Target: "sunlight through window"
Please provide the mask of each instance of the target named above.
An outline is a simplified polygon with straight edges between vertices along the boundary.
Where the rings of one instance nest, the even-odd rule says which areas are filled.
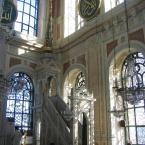
[[[80,1],[76,0],[65,0],[65,5],[64,20],[64,37],[66,37],[70,35],[76,31],[77,30],[81,28],[84,24],[83,20],[80,16],[78,12],[78,2]]]
[[[24,34],[29,34],[31,36],[36,36],[37,34],[38,17],[38,0],[17,0],[17,3],[18,15],[17,19],[14,25],[14,29],[17,31],[22,32]]]
[[[32,112],[33,94],[33,87],[32,82],[28,75],[27,75],[24,73],[14,73],[11,77],[10,81],[11,83],[8,93],[7,98],[7,104],[6,113],[6,117],[10,118],[14,118],[15,124],[15,126],[19,126],[19,129],[22,130],[31,130],[32,128]]]
[[[105,12],[108,12],[106,11],[112,10],[110,9],[115,7],[125,1],[123,0],[104,0],[105,8]]]

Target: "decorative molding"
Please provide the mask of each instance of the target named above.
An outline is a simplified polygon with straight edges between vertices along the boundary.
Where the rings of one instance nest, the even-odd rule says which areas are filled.
[[[139,42],[145,43],[144,34],[143,29],[142,28],[138,30],[129,34],[129,38],[130,40],[134,40],[141,41]]]
[[[86,59],[84,54],[82,55],[77,57],[77,63],[81,64],[85,66],[86,66]]]
[[[18,58],[11,57],[9,63],[9,67],[11,67],[22,63],[22,60]]]
[[[37,65],[38,64],[33,63],[30,63],[29,65],[32,69],[36,69]]]
[[[119,41],[115,40],[107,44],[107,56],[111,53],[113,49],[117,46],[118,42]]]
[[[70,62],[69,61],[63,64],[63,73],[65,73],[65,72],[70,66]]]

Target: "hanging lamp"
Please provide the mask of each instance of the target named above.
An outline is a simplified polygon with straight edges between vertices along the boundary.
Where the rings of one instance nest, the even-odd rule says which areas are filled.
[[[116,64],[117,66],[116,61],[116,50],[114,46],[113,51],[113,58],[114,62],[113,69],[113,76],[115,76],[114,80],[113,81],[113,86],[114,96],[115,94],[114,99],[114,103],[115,103],[111,111],[108,111],[111,113],[116,117],[120,118],[121,117],[124,115],[124,111],[121,106],[116,105],[118,104],[117,102],[119,101],[118,98],[116,91],[118,88],[117,72],[117,69]],[[112,25],[112,37],[113,41],[115,40],[115,36],[114,23],[112,11],[112,1],[110,0],[111,9],[111,13]]]
[[[140,57],[138,58],[135,56],[138,54],[131,54],[131,49],[130,45],[129,32],[128,15],[127,8],[127,4],[126,0],[124,0],[125,15],[126,21],[127,40],[128,44],[128,53],[130,54],[128,58],[124,61],[124,65],[127,64],[125,69],[124,71],[124,75],[122,72],[121,77],[121,85],[119,88],[118,83],[115,87],[115,89],[118,95],[119,95],[126,101],[130,104],[134,105],[138,103],[142,100],[145,99],[145,82],[142,81],[144,80],[140,78],[144,76],[140,74],[139,69],[141,69],[140,61],[144,61],[145,60],[144,56],[140,54]],[[144,71],[145,70],[145,66],[144,65],[142,68],[144,67]]]

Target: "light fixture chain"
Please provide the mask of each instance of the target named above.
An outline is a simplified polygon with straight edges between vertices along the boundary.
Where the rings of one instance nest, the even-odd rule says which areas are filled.
[[[129,54],[131,52],[130,47],[130,42],[129,38],[130,40],[129,35],[129,27],[128,16],[127,5],[127,1],[125,0],[124,1],[125,15],[126,27],[127,35],[127,39],[129,50]]]
[[[114,43],[115,37],[115,30],[113,20],[113,13],[112,6],[113,8],[112,4],[112,0],[110,0],[111,10],[111,17],[112,31],[112,38]],[[114,46],[113,50],[114,64],[113,72],[115,76],[116,74],[116,51]]]

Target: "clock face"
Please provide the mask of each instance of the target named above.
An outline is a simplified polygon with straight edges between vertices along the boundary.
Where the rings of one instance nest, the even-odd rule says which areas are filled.
[[[87,19],[91,18],[96,14],[97,10],[98,9],[100,4],[100,0],[80,0],[79,5],[79,13],[82,18]]]

